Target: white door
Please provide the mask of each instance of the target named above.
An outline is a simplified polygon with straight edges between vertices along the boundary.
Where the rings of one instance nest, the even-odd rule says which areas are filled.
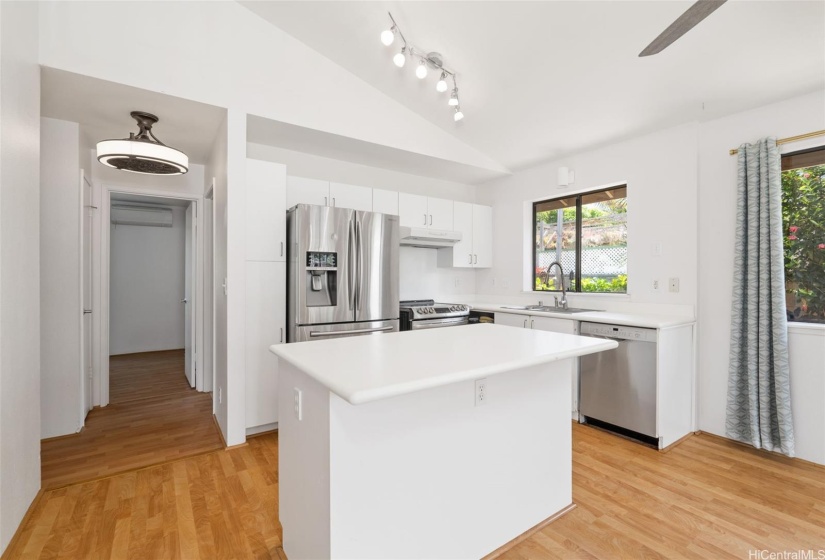
[[[82,419],[85,419],[86,415],[93,405],[92,388],[93,365],[92,306],[92,277],[92,235],[93,219],[92,186],[81,169],[82,207],[82,290],[83,320],[82,331],[83,341],[82,356],[83,362],[81,370],[82,380]]]
[[[195,387],[196,382],[193,337],[194,331],[193,327],[194,323],[193,318],[194,302],[193,297],[195,292],[194,287],[194,271],[195,221],[195,202],[191,202],[187,208],[185,216],[185,247],[184,270],[184,295],[182,300],[184,316],[184,339],[185,361],[185,374],[191,387]]]
[[[401,226],[428,228],[429,218],[427,211],[427,197],[405,193],[399,193],[399,214],[400,218],[399,222]]]
[[[526,315],[515,314],[511,313],[501,313],[495,312],[495,323],[522,328],[529,328],[529,323],[530,317]]]
[[[391,191],[380,189],[372,189],[372,194],[373,198],[372,203],[374,212],[397,215],[399,214],[399,193],[395,191]]]
[[[345,208],[363,211],[373,211],[372,188],[331,182],[329,188],[330,206]]]
[[[461,233],[462,239],[453,246],[452,251],[453,260],[452,265],[454,267],[469,268],[473,266],[473,205],[469,203],[455,201],[454,204],[454,229]]]
[[[441,230],[453,230],[453,201],[451,200],[436,198],[427,198],[428,210],[428,227]]]
[[[488,268],[492,267],[492,207],[473,204],[475,205],[472,205],[473,217],[472,221],[473,257],[474,266],[478,268]]]
[[[291,176],[287,176],[287,209],[288,209],[299,203],[326,206],[330,205],[329,198],[329,182],[321,180]]]

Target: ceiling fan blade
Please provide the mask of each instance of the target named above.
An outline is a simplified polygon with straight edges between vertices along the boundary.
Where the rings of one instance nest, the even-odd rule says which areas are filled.
[[[728,0],[698,0],[655,39],[638,55],[642,57],[653,55],[662,51],[703,20]]]

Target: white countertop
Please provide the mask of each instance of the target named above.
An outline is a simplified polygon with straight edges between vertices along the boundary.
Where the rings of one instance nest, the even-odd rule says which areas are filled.
[[[667,328],[691,324],[695,322],[694,318],[688,316],[644,314],[598,311],[591,311],[575,313],[562,313],[512,309],[507,308],[515,304],[504,304],[480,302],[468,303],[473,310],[500,313],[509,313],[525,315],[551,317],[573,320],[652,328]]]
[[[488,324],[481,324],[438,329],[432,329],[277,345],[270,346],[270,351],[308,375],[348,402],[355,405],[427,389],[502,373],[525,367],[612,349],[618,345],[615,341]]]

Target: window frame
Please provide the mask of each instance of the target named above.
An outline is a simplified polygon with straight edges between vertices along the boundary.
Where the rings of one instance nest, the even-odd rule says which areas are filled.
[[[535,293],[551,292],[552,294],[563,290],[535,290],[536,282],[537,252],[535,247],[536,225],[536,210],[538,205],[565,199],[576,198],[576,222],[575,226],[576,234],[575,277],[575,290],[566,289],[567,293],[595,295],[611,295],[622,296],[627,295],[630,291],[620,292],[584,292],[581,288],[582,218],[582,198],[591,195],[624,188],[626,192],[624,198],[628,198],[627,191],[628,187],[627,183],[617,183],[612,186],[574,193],[570,193],[551,198],[534,201],[532,204],[531,227],[531,251],[532,255],[531,278],[531,291]]]

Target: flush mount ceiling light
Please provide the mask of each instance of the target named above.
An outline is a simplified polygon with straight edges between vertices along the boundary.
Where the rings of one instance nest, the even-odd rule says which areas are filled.
[[[165,145],[156,138],[151,130],[153,125],[159,121],[158,117],[152,114],[140,111],[134,111],[129,114],[137,121],[139,130],[137,134],[131,133],[128,139],[104,140],[97,143],[97,158],[102,164],[121,170],[137,173],[157,175],[178,175],[188,173],[188,156],[180,151]]]
[[[409,44],[394,19],[391,13],[388,13],[392,26],[381,33],[381,41],[386,46],[392,45],[397,34],[400,38],[403,44],[401,51],[394,55],[393,61],[396,66],[401,68],[405,65],[407,56],[418,58],[419,62],[415,71],[417,77],[422,80],[428,76],[428,69],[433,69],[441,74],[436,85],[436,92],[443,93],[448,90],[448,78],[452,78],[453,86],[448,102],[448,106],[455,107],[454,120],[457,122],[463,119],[463,113],[458,109],[459,101],[456,83],[456,71],[444,67],[441,53],[425,51]]]

